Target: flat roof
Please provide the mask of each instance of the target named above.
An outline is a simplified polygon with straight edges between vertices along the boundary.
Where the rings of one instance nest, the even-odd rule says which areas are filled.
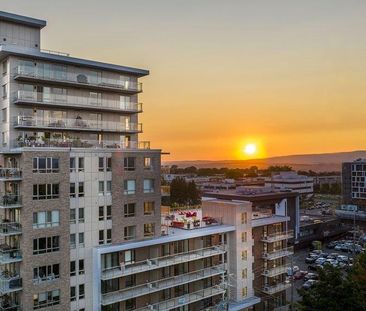
[[[227,200],[231,200],[246,201],[255,202],[268,200],[285,198],[292,197],[297,197],[299,193],[295,192],[273,192],[263,193],[249,194],[245,194],[239,193],[234,190],[222,190],[218,191],[203,191],[203,196],[208,197]]]
[[[253,228],[255,227],[259,227],[267,225],[269,225],[282,222],[290,221],[290,217],[286,216],[273,215],[273,216],[258,218],[254,219],[253,218],[251,223]]]
[[[42,28],[46,26],[47,22],[44,20],[42,20],[26,16],[16,14],[2,11],[0,11],[0,20],[21,24],[37,28]]]
[[[173,234],[147,239],[137,241],[125,242],[117,245],[101,246],[96,247],[95,249],[99,254],[103,254],[115,252],[146,247],[156,245],[167,243],[199,237],[213,234],[230,232],[235,231],[235,226],[229,225],[215,225],[196,229],[187,230],[175,228],[171,228],[174,232]]]
[[[55,62],[79,66],[84,66],[97,69],[104,70],[108,70],[123,73],[125,73],[139,77],[150,75],[148,70],[130,67],[123,66],[107,63],[84,59],[61,55],[56,54],[46,53],[36,49],[27,48],[9,44],[5,45],[1,44],[0,47],[0,58],[3,58],[12,55],[23,57],[39,59],[47,61]]]

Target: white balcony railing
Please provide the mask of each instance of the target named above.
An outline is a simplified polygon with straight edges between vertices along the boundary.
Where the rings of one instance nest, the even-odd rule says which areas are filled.
[[[294,254],[294,250],[293,247],[287,247],[289,248],[284,248],[279,250],[268,252],[264,252],[263,254],[263,258],[268,260],[272,260],[283,257],[290,256]]]
[[[218,245],[210,247],[199,249],[181,253],[154,258],[129,264],[121,264],[120,266],[108,268],[102,271],[102,279],[105,280],[116,278],[133,274],[175,265],[180,263],[187,262],[222,254],[226,252],[224,245]]]
[[[264,293],[269,294],[271,295],[285,290],[291,287],[291,283],[288,283],[284,282],[275,285],[269,286],[264,286],[263,291]]]
[[[263,236],[261,240],[264,242],[271,243],[283,240],[290,239],[294,237],[294,232],[293,230],[289,230],[286,232],[279,232],[264,236]]]
[[[18,249],[13,248],[5,244],[2,244],[0,250],[0,264],[3,265],[18,262],[22,261],[22,254],[20,250]]]
[[[13,292],[18,291],[22,289],[22,278],[18,275],[8,275],[4,273],[1,273],[0,278],[0,292],[2,295]]]
[[[14,121],[14,127],[25,128],[50,128],[67,130],[88,131],[109,131],[118,132],[135,133],[142,132],[142,123],[132,123],[126,124],[121,122],[89,120],[76,117],[75,119],[63,118],[53,118],[45,119],[36,117],[26,116],[17,116]]]
[[[18,235],[22,233],[22,227],[20,223],[16,222],[3,222],[1,223],[0,224],[0,236],[5,236]]]
[[[272,277],[283,274],[287,273],[287,271],[290,266],[289,264],[285,264],[285,265],[268,269],[265,269],[262,274],[263,275],[268,277]]]
[[[15,103],[35,103],[43,105],[57,106],[57,107],[61,106],[67,108],[67,107],[76,108],[94,109],[109,110],[114,110],[135,113],[142,112],[142,103],[124,102],[116,100],[105,99],[88,97],[86,96],[78,96],[62,94],[34,92],[30,91],[19,90],[13,94],[13,99]]]
[[[137,82],[126,79],[118,79],[102,77],[97,75],[93,75],[86,73],[79,73],[69,72],[66,70],[62,70],[54,68],[50,69],[48,68],[46,69],[42,66],[32,66],[20,65],[14,69],[14,78],[16,79],[20,78],[35,79],[50,81],[69,84],[75,84],[83,86],[88,86],[107,89],[114,89],[122,91],[131,92],[142,92],[142,83]]]
[[[21,169],[17,168],[0,168],[0,180],[8,180],[21,179],[22,175],[22,173]]]
[[[123,301],[129,299],[137,297],[151,294],[155,292],[170,288],[181,285],[193,282],[213,276],[222,274],[226,272],[225,265],[221,263],[220,265],[211,267],[196,271],[172,277],[169,277],[155,281],[150,282],[140,285],[129,288],[124,288],[124,289],[102,295],[102,304],[107,305]]]

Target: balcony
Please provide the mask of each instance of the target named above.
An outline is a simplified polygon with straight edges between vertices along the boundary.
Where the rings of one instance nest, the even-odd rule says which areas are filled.
[[[261,241],[268,243],[271,243],[284,240],[290,239],[294,237],[294,232],[293,230],[289,230],[286,232],[279,232],[268,235],[262,237]]]
[[[274,285],[270,286],[268,285],[263,287],[263,292],[267,294],[272,295],[285,290],[291,287],[291,283],[288,283],[284,282]]]
[[[0,208],[18,208],[22,207],[22,197],[19,195],[8,193],[7,193],[3,195],[0,195]]]
[[[287,269],[291,266],[286,264],[286,265],[281,266],[268,269],[265,269],[262,274],[263,276],[270,277],[275,277],[275,276],[287,273]]]
[[[180,275],[174,277],[170,277],[136,286],[105,294],[102,297],[102,304],[107,305],[123,301],[129,299],[137,297],[151,294],[155,292],[196,281],[225,273],[226,272],[225,265],[221,264],[222,265],[215,266],[192,272]]]
[[[14,181],[21,180],[22,178],[22,171],[18,168],[0,168],[0,180],[10,181]]]
[[[16,248],[13,248],[6,244],[1,244],[0,247],[0,264],[3,265],[12,263],[21,262],[22,260],[22,254],[20,250]]]
[[[206,288],[205,289],[190,293],[171,299],[167,300],[135,310],[136,311],[167,311],[181,307],[189,304],[209,298],[214,296],[223,294],[227,291],[223,284],[219,284],[212,287]]]
[[[74,119],[60,118],[50,118],[46,120],[41,118],[33,117],[21,116],[17,116],[14,121],[14,128],[25,129],[39,129],[61,131],[76,131],[101,132],[124,133],[142,133],[142,123],[135,123],[125,124],[120,122],[108,121],[102,121],[82,119],[78,117]]]
[[[11,300],[7,300],[3,299],[0,303],[0,311],[21,311],[21,305],[20,307],[19,303],[13,302]]]
[[[101,77],[101,76],[83,73],[78,73],[68,72],[65,70],[52,70],[44,69],[41,67],[20,65],[14,69],[14,79],[21,81],[46,82],[56,84],[54,85],[75,86],[82,88],[93,89],[97,89],[105,91],[110,91],[129,94],[134,94],[142,92],[142,83],[132,81]]]
[[[9,236],[18,235],[22,234],[22,227],[20,223],[14,222],[3,222],[1,223],[0,224],[0,236]]]
[[[269,260],[272,260],[284,257],[293,255],[294,254],[294,250],[293,247],[290,247],[286,248],[282,248],[284,249],[268,252],[264,252],[262,256],[262,258]]]
[[[18,275],[20,274],[9,274],[9,272],[7,272],[3,271],[0,276],[0,292],[2,295],[22,290],[22,278]]]
[[[134,113],[138,113],[142,112],[142,103],[122,102],[115,100],[88,97],[84,96],[75,96],[63,94],[34,92],[21,90],[13,94],[13,104],[24,105],[35,105],[58,108],[68,108],[80,110],[108,111],[113,112]]]
[[[287,305],[276,307],[272,310],[274,311],[288,311],[290,310],[290,306],[289,304]]]
[[[210,257],[223,254],[226,252],[224,245],[218,245],[216,246],[199,249],[187,252],[150,259],[126,265],[121,264],[120,266],[108,268],[102,271],[102,280],[106,280],[143,272],[179,264],[180,263],[192,261]]]

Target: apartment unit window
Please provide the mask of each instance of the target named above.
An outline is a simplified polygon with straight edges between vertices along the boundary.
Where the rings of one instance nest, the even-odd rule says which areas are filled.
[[[131,311],[136,309],[136,299],[134,298],[132,298],[125,301],[125,310],[127,311]]]
[[[149,237],[154,235],[155,231],[155,224],[153,223],[146,223],[148,224],[144,224],[144,237]]]
[[[124,227],[124,240],[131,240],[136,238],[136,226],[126,226],[128,227]]]
[[[84,239],[84,232],[80,232],[79,235],[79,247],[84,247],[84,242],[85,244]]]
[[[76,248],[76,235],[77,234],[74,233],[70,234],[70,248]]]
[[[135,251],[133,250],[127,250],[126,252],[125,250],[124,257],[124,263],[125,265],[132,264],[135,262]]]
[[[106,206],[106,218],[107,220],[111,220],[112,218],[112,207],[113,206],[110,205]]]
[[[105,244],[104,243],[104,230],[99,230],[99,245]]]
[[[61,290],[57,289],[55,290],[49,291],[36,294],[33,295],[33,309],[35,310],[52,306],[60,304],[60,291]]]
[[[76,223],[76,209],[70,209],[70,223]]]
[[[46,157],[37,157],[33,158],[33,173],[58,173],[59,171],[59,160],[58,158]]]
[[[60,278],[60,269],[59,264],[52,264],[54,265],[49,265],[45,266],[37,267],[33,269],[33,282],[36,283],[40,283],[44,281],[49,281]]]
[[[149,202],[144,202],[144,215],[154,215],[155,209],[155,202],[153,201],[147,201]]]
[[[241,235],[241,239],[243,243],[246,242],[247,242],[247,232],[242,232]]]
[[[112,206],[108,205],[109,206],[99,206],[99,215],[98,217],[99,221],[108,220],[110,220],[112,217]]]
[[[248,295],[248,291],[247,287],[243,287],[242,290],[242,297],[246,297]]]
[[[8,132],[2,132],[2,142],[3,146],[6,146],[8,143]]]
[[[108,230],[99,230],[99,245],[105,244],[109,244],[112,243],[112,230],[110,229],[106,229]]]
[[[106,169],[107,171],[111,171],[112,169],[112,159],[111,157],[107,157],[106,160]]]
[[[84,299],[85,297],[85,285],[83,284],[79,284],[79,299]]]
[[[131,194],[135,194],[136,190],[136,181],[134,180],[125,180],[124,183],[124,194],[130,195]]]
[[[7,98],[8,94],[8,86],[9,85],[6,84],[2,85],[2,95],[3,99]]]
[[[7,112],[7,108],[3,108],[2,111],[2,122],[5,123],[6,123],[8,119]]]
[[[59,198],[59,184],[35,184],[37,185],[33,185],[33,200],[34,200],[54,199]]]
[[[242,269],[242,279],[246,279],[247,277],[247,268],[243,268],[245,269]]]
[[[79,182],[78,185],[78,196],[80,197],[84,197],[84,182]]]
[[[106,233],[107,237],[106,242],[108,244],[112,243],[112,229],[107,229],[106,231],[107,235]]]
[[[143,189],[144,193],[150,193],[154,192],[154,179],[144,179],[143,184]]]
[[[106,194],[109,195],[111,194],[112,188],[112,182],[110,181],[106,181]]]
[[[152,159],[149,157],[144,157],[144,169],[148,170],[152,169]]]
[[[84,208],[78,208],[78,219],[79,223],[84,223],[85,218],[84,217]]]
[[[76,171],[76,162],[75,157],[71,157],[70,160],[70,172],[72,172]]]
[[[70,276],[75,276],[76,274],[76,263],[75,261],[71,261],[70,264]]]
[[[247,213],[245,212],[246,213],[241,213],[241,222],[242,224],[246,224],[247,222]]]
[[[135,169],[135,157],[127,157],[125,158],[124,159],[124,170],[129,171],[134,171]]]
[[[104,206],[99,206],[98,213],[98,219],[99,221],[103,221],[104,219]]]
[[[241,256],[242,260],[247,260],[247,250],[245,250],[241,252]]]
[[[84,166],[85,163],[83,162],[85,162],[83,157],[79,157],[78,160],[78,170],[79,172],[84,171],[85,167]]]
[[[104,170],[104,159],[106,158],[102,157],[99,157],[98,162],[99,172],[103,172]]]
[[[47,253],[52,252],[59,251],[60,247],[59,240],[59,236],[54,236],[50,237],[46,237],[35,239],[33,239],[33,253],[34,255]]]
[[[130,275],[125,277],[125,288],[132,287],[136,285],[136,275],[134,274]]]
[[[70,301],[76,301],[76,288],[75,286],[71,286],[70,289]]]
[[[124,205],[124,217],[134,217],[135,215],[135,208],[136,204],[134,203],[129,203]]]
[[[57,210],[53,210],[55,211],[35,212],[33,214],[33,228],[36,229],[47,228],[59,226],[60,222],[59,211]]]
[[[104,195],[104,181],[99,181],[99,191],[98,189],[99,195]]]
[[[71,198],[75,198],[76,196],[76,188],[75,183],[70,183],[70,190],[69,194]]]
[[[79,275],[83,275],[85,272],[84,259],[80,259],[79,262],[78,267],[79,271]]]

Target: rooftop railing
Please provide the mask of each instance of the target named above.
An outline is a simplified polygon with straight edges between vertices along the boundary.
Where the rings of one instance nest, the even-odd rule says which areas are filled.
[[[128,112],[133,112],[137,113],[142,111],[142,103],[127,102],[123,102],[116,100],[105,99],[88,97],[84,96],[78,96],[62,94],[52,93],[44,93],[20,90],[14,93],[13,98],[15,103],[19,102],[26,103],[35,103],[44,105],[57,106],[62,106],[74,108],[96,109],[105,110],[114,110]]]
[[[14,70],[14,79],[23,78],[45,80],[71,84],[84,85],[94,87],[99,87],[107,89],[115,89],[128,92],[142,92],[142,83],[137,82],[126,79],[119,79],[103,77],[97,73],[96,74],[67,72],[67,70],[62,68],[58,69],[55,67],[50,69],[49,67],[45,68],[42,66],[35,66],[19,65]]]
[[[142,132],[142,123],[133,123],[125,124],[120,122],[108,121],[102,121],[82,119],[77,117],[73,119],[65,118],[53,118],[45,119],[36,117],[18,116],[14,120],[14,127],[27,128],[51,128],[67,130],[74,130],[81,131],[79,130],[105,131],[135,133]]]

